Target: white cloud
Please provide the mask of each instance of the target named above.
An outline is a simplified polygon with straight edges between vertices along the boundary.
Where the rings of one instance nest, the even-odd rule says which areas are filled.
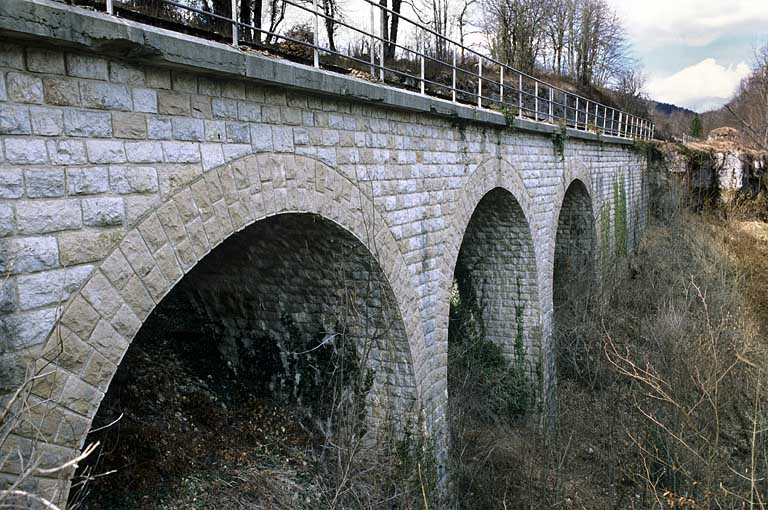
[[[650,80],[647,89],[651,97],[657,100],[682,106],[698,111],[703,111],[721,106],[732,97],[740,81],[750,73],[750,67],[744,62],[737,65],[726,67],[718,64],[715,59],[710,58],[688,67],[670,76]]]
[[[630,35],[636,44],[648,48],[657,48],[672,44],[680,44],[696,47],[705,46],[739,26],[768,22],[768,1],[762,0],[675,0],[644,0],[640,1],[622,0],[609,0],[624,22]]]

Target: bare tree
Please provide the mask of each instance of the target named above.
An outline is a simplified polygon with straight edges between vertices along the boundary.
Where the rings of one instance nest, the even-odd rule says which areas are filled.
[[[768,42],[755,52],[753,72],[741,82],[735,98],[726,108],[739,122],[748,135],[756,145],[768,151]]]

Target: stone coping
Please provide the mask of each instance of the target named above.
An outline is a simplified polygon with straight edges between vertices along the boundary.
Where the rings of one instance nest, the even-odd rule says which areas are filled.
[[[255,80],[261,83],[393,108],[413,112],[417,112],[502,128],[507,127],[507,120],[503,114],[416,93],[288,61],[234,48],[228,45],[195,37],[50,0],[12,0],[0,2],[0,33],[3,39],[38,40],[46,44],[66,47],[149,64],[176,67],[219,76],[224,75]],[[572,138],[626,145],[634,144],[632,140],[567,128],[567,135]],[[512,128],[549,134],[560,130],[560,126],[523,119],[515,119]]]

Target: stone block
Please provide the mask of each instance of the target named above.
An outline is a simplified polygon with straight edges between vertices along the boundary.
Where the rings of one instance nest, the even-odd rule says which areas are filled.
[[[46,340],[49,333],[54,325],[56,317],[56,310],[51,308],[28,312],[12,314],[0,317],[0,338],[7,339],[6,349],[11,352],[31,347],[42,344]]]
[[[128,347],[128,343],[126,339],[116,331],[107,320],[103,319],[98,323],[91,336],[89,342],[100,353],[112,363],[118,365]]]
[[[76,77],[107,81],[109,78],[108,64],[106,59],[96,56],[77,54],[66,54],[66,60],[67,74]]]
[[[6,76],[6,87],[9,100],[20,103],[29,103],[42,104],[43,100],[43,87],[42,78],[24,73],[10,72]]]
[[[293,141],[293,132],[292,128],[282,127],[272,127],[273,143],[273,149],[277,152],[292,152],[294,148]]]
[[[23,197],[24,193],[23,178],[23,173],[21,169],[12,169],[2,168],[0,171],[0,198],[10,199]]]
[[[204,76],[198,77],[198,90],[199,94],[203,95],[212,96],[221,96],[221,81],[217,79]]]
[[[272,127],[267,125],[255,125],[251,126],[251,144],[254,151],[259,152],[267,152],[272,151],[273,146]]]
[[[49,236],[47,237],[18,237],[0,241],[0,272],[6,272],[19,273],[41,271],[59,267],[59,256],[58,245],[55,237]]]
[[[82,265],[75,267],[42,272],[29,275],[22,275],[17,278],[19,306],[21,310],[29,310],[51,305],[57,305],[66,301],[74,291],[78,290],[92,271],[94,266]]]
[[[149,139],[158,140],[168,140],[172,138],[172,123],[170,118],[167,118],[151,116],[147,118],[148,136]]]
[[[145,83],[148,87],[156,89],[171,89],[171,75],[169,70],[149,67],[145,69]]]
[[[138,228],[147,246],[152,253],[156,252],[161,247],[167,243],[167,238],[158,218],[156,214],[151,214],[141,222]]]
[[[158,179],[160,192],[163,197],[167,197],[193,182],[200,175],[201,171],[199,167],[191,165],[166,165],[158,169]]]
[[[147,113],[158,113],[158,105],[157,92],[151,89],[139,88],[135,88],[132,90],[134,109],[133,111]]]
[[[143,324],[127,304],[121,307],[113,318],[111,322],[116,331],[125,337],[130,339],[136,334]]]
[[[101,272],[96,271],[93,276],[83,288],[81,294],[102,317],[111,317],[122,305],[122,299],[118,293],[106,277]]]
[[[154,193],[158,191],[158,185],[157,170],[153,167],[134,167],[114,166],[110,168],[110,185],[113,192],[121,194],[146,193]]]
[[[235,100],[219,98],[212,98],[212,112],[214,118],[220,118],[234,120],[238,120],[238,104]]]
[[[110,197],[101,197],[97,198],[87,198],[82,200],[82,206],[83,224],[90,226],[115,226],[123,224],[125,216],[124,204],[122,198]]]
[[[57,165],[70,165],[83,164],[87,162],[85,143],[79,140],[51,140],[46,143],[51,162]]]
[[[201,157],[199,148],[199,144],[188,142],[162,142],[164,156],[164,160],[169,163],[197,163],[201,161]]]
[[[123,233],[120,229],[84,229],[82,230],[59,233],[59,249],[61,265],[68,266],[98,261],[103,259],[122,237]]]
[[[65,176],[63,168],[46,168],[44,169],[28,169],[24,171],[27,198],[51,198],[60,197],[65,194]]]
[[[5,276],[2,283],[0,283],[0,315],[10,314],[11,313],[18,310],[18,299],[16,281],[16,277],[11,277]]]
[[[32,130],[34,134],[45,136],[59,136],[63,131],[63,113],[60,109],[45,107],[31,107],[30,109]]]
[[[44,164],[48,162],[48,155],[45,142],[44,140],[19,138],[7,138],[5,141],[5,155],[8,162],[14,164],[26,165],[29,164]]]
[[[128,281],[126,285],[122,290],[121,293],[125,301],[131,308],[134,312],[141,320],[145,319],[154,308],[155,304],[148,291],[139,277],[134,274]]]
[[[62,106],[81,106],[80,93],[78,82],[76,80],[61,78],[47,77],[43,77],[43,83],[44,99],[47,104]]]
[[[127,142],[125,145],[127,160],[132,163],[156,163],[163,162],[163,152],[161,142]]]
[[[149,273],[156,264],[151,254],[139,232],[134,230],[128,233],[120,244],[120,250],[138,276],[143,277]]]
[[[97,112],[78,110],[64,110],[64,126],[65,134],[69,136],[80,137],[104,138],[112,136],[112,129],[111,114],[107,112]]]
[[[207,120],[204,122],[205,136],[206,141],[213,142],[222,142],[226,141],[226,125],[225,121]]]
[[[261,122],[261,105],[250,102],[240,101],[238,104],[238,116],[239,120],[246,122]]]
[[[146,138],[147,134],[147,127],[144,114],[137,113],[116,112],[112,114],[112,126],[113,136],[117,138],[124,138],[137,139]]]
[[[109,191],[109,177],[107,167],[86,167],[82,168],[66,168],[67,184],[67,193],[71,195],[85,195],[103,193]]]
[[[224,164],[224,154],[222,150],[222,144],[210,143],[203,143],[200,148],[202,158],[203,168],[204,172]]]
[[[0,104],[0,135],[5,134],[18,135],[31,134],[31,120],[29,111],[29,107],[19,105],[7,104]]]
[[[172,88],[176,91],[194,94],[197,94],[197,78],[195,74],[183,72],[175,71],[172,74]]]
[[[92,82],[86,82],[84,81],[80,83],[80,93],[82,106],[90,108],[101,109],[130,111],[133,107],[131,94],[126,86],[108,83]]]
[[[82,218],[79,200],[67,200],[31,200],[19,201],[16,205],[16,219],[19,232],[26,234],[37,234],[75,229],[82,227]]]
[[[119,249],[113,251],[102,264],[101,270],[110,281],[112,282],[116,289],[123,289],[126,285],[131,277],[135,275],[133,270]]]
[[[124,200],[126,216],[126,222],[127,226],[133,226],[149,211],[156,207],[160,200],[160,196],[152,194],[154,195],[126,195]]]
[[[7,96],[7,89],[6,87],[4,73],[0,71],[0,101],[7,101],[8,97]]]
[[[227,122],[226,124],[227,142],[232,143],[241,143],[250,144],[250,138],[249,125],[245,123],[233,122]]]
[[[211,101],[210,97],[204,96],[192,96],[191,100],[192,116],[196,118],[211,119],[213,115],[212,110]]]
[[[0,203],[0,237],[5,237],[11,235],[15,232],[16,228],[15,215],[13,207],[10,203]]]
[[[141,68],[120,62],[113,61],[109,63],[109,78],[111,82],[116,83],[132,85],[140,85],[144,84],[144,72]]]
[[[123,143],[116,141],[103,141],[87,140],[86,145],[89,163],[101,164],[108,163],[126,163],[126,158]]]
[[[158,113],[165,115],[190,115],[191,113],[190,96],[187,94],[183,94],[175,92],[159,91],[157,95],[158,103]]]
[[[66,70],[63,52],[39,48],[27,48],[27,70],[38,73],[65,75]]]
[[[3,67],[17,69],[24,69],[24,53],[22,47],[8,42],[0,42],[0,67]]]
[[[177,140],[188,141],[202,141],[204,138],[204,125],[203,120],[199,119],[179,117],[172,119],[173,134],[173,138]]]

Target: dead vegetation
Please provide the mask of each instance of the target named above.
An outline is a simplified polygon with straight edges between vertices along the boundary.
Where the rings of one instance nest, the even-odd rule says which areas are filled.
[[[653,217],[638,251],[601,271],[600,283],[586,290],[583,285],[569,297],[561,300],[557,312],[559,427],[555,435],[548,440],[534,428],[499,419],[474,428],[470,445],[460,452],[459,508],[698,509],[762,509],[768,498],[765,482],[768,470],[765,370],[768,352],[763,331],[768,327],[768,226],[758,221],[744,219],[749,213],[742,203],[740,211],[709,210],[699,214],[690,210],[685,192],[669,182],[654,191]]]

